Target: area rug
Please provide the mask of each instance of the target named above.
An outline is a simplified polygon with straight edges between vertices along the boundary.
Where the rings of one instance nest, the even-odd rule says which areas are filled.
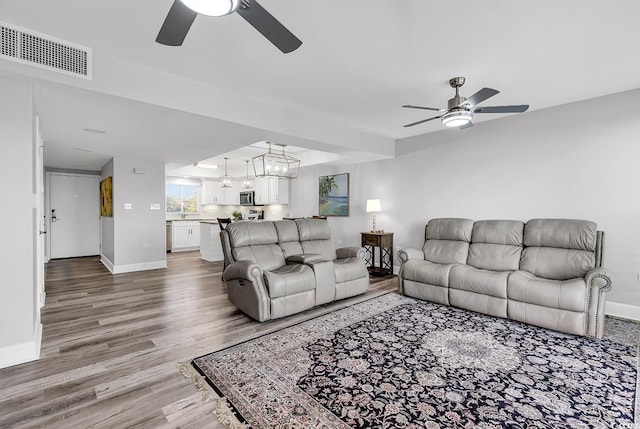
[[[224,399],[242,425],[254,428],[523,428],[633,428],[635,419],[638,363],[637,335],[618,342],[577,337],[450,307],[415,300],[395,294],[388,294],[192,360],[192,365]]]

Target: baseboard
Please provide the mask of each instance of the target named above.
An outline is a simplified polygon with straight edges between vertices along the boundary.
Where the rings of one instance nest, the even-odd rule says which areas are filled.
[[[638,306],[607,301],[604,314],[625,319],[637,321],[640,321],[640,307]]]
[[[34,340],[27,342],[5,347],[0,349],[0,368],[3,368],[28,362],[39,359],[42,340],[42,324],[38,322],[34,335]]]
[[[101,255],[101,259],[100,260],[103,265],[113,274],[114,274],[114,264],[108,258],[103,255]]]
[[[108,259],[101,263],[113,274],[131,273],[137,271],[156,270],[162,268],[167,268],[167,260],[161,261],[145,262],[138,264],[112,265]],[[105,263],[109,261],[109,264]]]

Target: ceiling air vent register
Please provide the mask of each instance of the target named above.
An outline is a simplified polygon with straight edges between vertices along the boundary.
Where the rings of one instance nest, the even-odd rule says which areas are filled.
[[[83,46],[59,39],[30,30],[21,28],[13,25],[0,22],[0,58],[70,75],[87,79],[91,79],[91,49]]]

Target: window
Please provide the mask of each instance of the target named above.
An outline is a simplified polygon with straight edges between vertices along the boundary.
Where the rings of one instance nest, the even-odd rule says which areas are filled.
[[[166,212],[173,214],[199,214],[200,190],[200,185],[174,184],[166,184]]]

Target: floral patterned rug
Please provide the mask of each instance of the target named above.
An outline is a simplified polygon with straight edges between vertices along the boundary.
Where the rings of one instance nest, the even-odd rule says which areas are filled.
[[[395,294],[388,294],[193,360],[192,364],[214,389],[226,399],[244,426],[256,428],[528,428],[633,428],[636,415],[639,329],[637,324],[608,318],[604,340],[596,340],[564,334],[489,316],[412,299]]]

